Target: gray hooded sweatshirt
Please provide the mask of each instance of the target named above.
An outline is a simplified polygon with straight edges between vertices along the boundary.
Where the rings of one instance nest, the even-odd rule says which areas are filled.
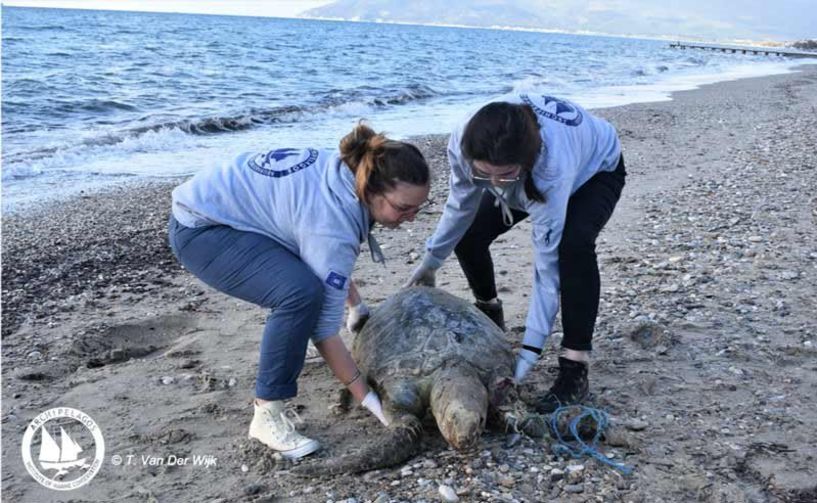
[[[370,217],[366,207],[357,197],[354,186],[354,175],[336,151],[308,149],[277,149],[264,153],[243,153],[232,161],[202,171],[173,191],[172,211],[178,222],[187,227],[225,225],[238,230],[262,234],[278,242],[306,263],[324,284],[324,303],[312,339],[316,342],[338,333],[342,322],[344,303],[354,265],[360,250],[360,246],[370,233]]]
[[[596,117],[572,102],[548,96],[521,94],[512,94],[497,98],[491,102],[526,103],[536,114],[543,142],[543,147],[531,174],[536,187],[547,200],[543,203],[529,200],[525,194],[523,179],[500,189],[493,188],[488,182],[473,181],[470,162],[463,157],[460,146],[463,129],[476,110],[467,116],[451,135],[448,147],[448,157],[451,171],[449,195],[442,216],[434,233],[428,240],[424,264],[432,268],[438,268],[453,250],[474,220],[484,190],[495,193],[507,222],[510,216],[509,207],[529,213],[533,225],[532,238],[535,254],[533,288],[529,307],[523,345],[541,349],[550,334],[559,305],[559,285],[558,250],[565,221],[568,200],[573,193],[599,171],[615,171],[621,154],[620,144],[615,129],[606,121]]]

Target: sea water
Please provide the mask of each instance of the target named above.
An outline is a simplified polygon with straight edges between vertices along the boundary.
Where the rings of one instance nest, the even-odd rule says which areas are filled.
[[[787,72],[797,63],[781,58],[671,49],[667,41],[523,31],[289,19],[4,7],[2,11],[2,209],[8,213],[20,205],[69,196],[81,190],[137,179],[186,175],[243,151],[264,151],[274,147],[332,147],[361,118],[396,137],[449,132],[468,110],[498,94],[522,90],[570,98],[590,108],[669,99],[669,92],[716,81]]]

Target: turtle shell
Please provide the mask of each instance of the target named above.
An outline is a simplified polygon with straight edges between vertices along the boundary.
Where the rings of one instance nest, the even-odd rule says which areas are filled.
[[[376,383],[395,377],[415,377],[419,379],[432,376],[443,365],[458,362],[468,362],[477,370],[483,383],[487,386],[498,377],[512,377],[513,353],[505,335],[486,315],[464,300],[439,289],[424,287],[413,287],[402,290],[390,297],[375,310],[353,344],[353,356],[370,380]]]

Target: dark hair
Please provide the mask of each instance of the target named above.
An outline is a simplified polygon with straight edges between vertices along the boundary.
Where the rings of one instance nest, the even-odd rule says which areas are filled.
[[[525,192],[529,199],[544,202],[545,198],[537,189],[530,174],[542,149],[542,141],[536,116],[532,109],[527,105],[502,102],[493,102],[482,107],[469,121],[465,127],[461,141],[461,150],[465,158],[470,161],[479,160],[495,165],[504,165],[519,164],[527,175],[524,181]]]
[[[388,139],[381,133],[376,133],[361,120],[356,127],[340,141],[339,147],[341,158],[355,175],[356,192],[360,200],[368,203],[370,196],[380,194],[394,188],[397,182],[402,182],[424,186],[430,182],[430,170],[421,152],[414,146],[408,143]]]

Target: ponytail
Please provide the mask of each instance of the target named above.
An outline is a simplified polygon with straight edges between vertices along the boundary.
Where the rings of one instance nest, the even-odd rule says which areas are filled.
[[[389,139],[381,133],[377,133],[361,120],[353,130],[340,141],[339,147],[341,158],[354,174],[356,194],[361,201],[368,202],[370,197],[391,190],[399,181],[415,185],[428,185],[430,178],[430,171],[424,158],[418,149],[410,144]]]

